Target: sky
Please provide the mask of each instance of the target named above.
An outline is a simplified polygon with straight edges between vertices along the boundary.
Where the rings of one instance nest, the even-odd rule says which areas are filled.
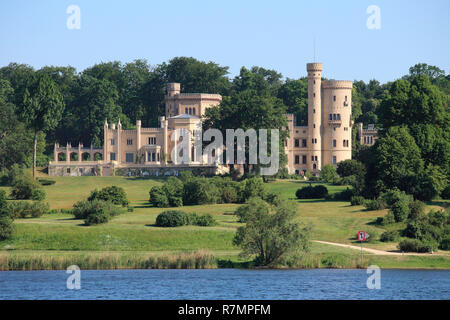
[[[284,77],[295,78],[306,76],[306,62],[323,62],[323,76],[330,79],[353,80],[365,80],[376,79],[383,83],[394,80],[408,73],[409,67],[417,63],[425,63],[437,66],[449,73],[450,33],[450,0],[381,0],[302,1],[204,0],[127,1],[109,0],[19,0],[9,1],[1,0],[0,5],[0,67],[13,62],[28,64],[38,69],[46,65],[65,66],[70,65],[80,71],[97,63],[117,60],[124,63],[139,59],[146,59],[150,65],[160,64],[178,56],[188,56],[204,61],[212,61],[223,66],[229,66],[230,77],[237,75],[241,67],[258,66],[279,71]],[[80,29],[67,28],[67,21],[74,22],[73,12],[66,13],[69,5],[76,5],[80,10]],[[368,29],[367,21],[374,23],[374,11],[366,12],[372,4],[379,8],[379,29]]]

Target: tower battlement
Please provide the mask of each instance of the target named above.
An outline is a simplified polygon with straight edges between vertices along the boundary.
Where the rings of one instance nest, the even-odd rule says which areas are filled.
[[[321,71],[323,70],[322,63],[307,63],[307,70],[308,72],[313,71]]]

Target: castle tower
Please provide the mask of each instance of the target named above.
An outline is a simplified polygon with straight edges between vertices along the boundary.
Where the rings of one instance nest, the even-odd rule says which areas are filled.
[[[307,166],[309,172],[316,173],[321,169],[322,157],[322,141],[321,136],[322,128],[321,95],[321,87],[322,65],[321,63],[307,63],[308,83],[308,138],[307,143],[308,149],[307,154],[308,152]]]
[[[352,143],[352,129],[353,123],[351,119],[351,108],[352,86],[352,81],[343,81],[332,80],[328,81],[324,81],[322,85],[323,91],[322,97],[323,101],[322,117],[323,121],[323,139],[322,143],[323,147],[322,159],[322,163],[327,163],[335,165],[339,162],[347,159],[351,159]]]

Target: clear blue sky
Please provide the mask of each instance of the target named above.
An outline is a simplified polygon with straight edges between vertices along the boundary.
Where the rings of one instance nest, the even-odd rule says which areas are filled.
[[[98,62],[116,60],[128,62],[141,57],[154,65],[178,56],[191,56],[204,61],[212,61],[230,67],[230,76],[237,75],[241,66],[250,67],[254,65],[275,69],[286,77],[297,78],[306,75],[305,64],[313,60],[313,39],[316,39],[316,60],[324,63],[324,77],[349,80],[359,79],[367,81],[374,78],[384,82],[396,79],[407,73],[409,67],[419,62],[435,65],[449,73],[450,33],[450,0],[384,0],[301,1],[205,0],[134,1],[72,0],[16,0],[0,2],[0,67],[12,62],[25,63],[37,68],[47,65],[72,65],[79,71]],[[73,3],[81,8],[81,30],[69,30],[66,26],[67,15],[66,10]],[[381,30],[370,30],[365,26],[369,15],[365,12],[369,5],[378,5],[381,10]]]

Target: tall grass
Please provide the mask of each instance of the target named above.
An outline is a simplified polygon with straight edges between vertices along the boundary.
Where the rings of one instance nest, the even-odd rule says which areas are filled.
[[[78,265],[82,270],[119,269],[206,269],[217,268],[217,258],[207,251],[197,251],[195,252],[186,252],[175,254],[148,255],[142,254],[103,253],[96,255],[89,254],[53,256],[54,255],[24,255],[11,253],[5,254],[0,254],[0,271],[25,270],[64,270],[71,265]]]

